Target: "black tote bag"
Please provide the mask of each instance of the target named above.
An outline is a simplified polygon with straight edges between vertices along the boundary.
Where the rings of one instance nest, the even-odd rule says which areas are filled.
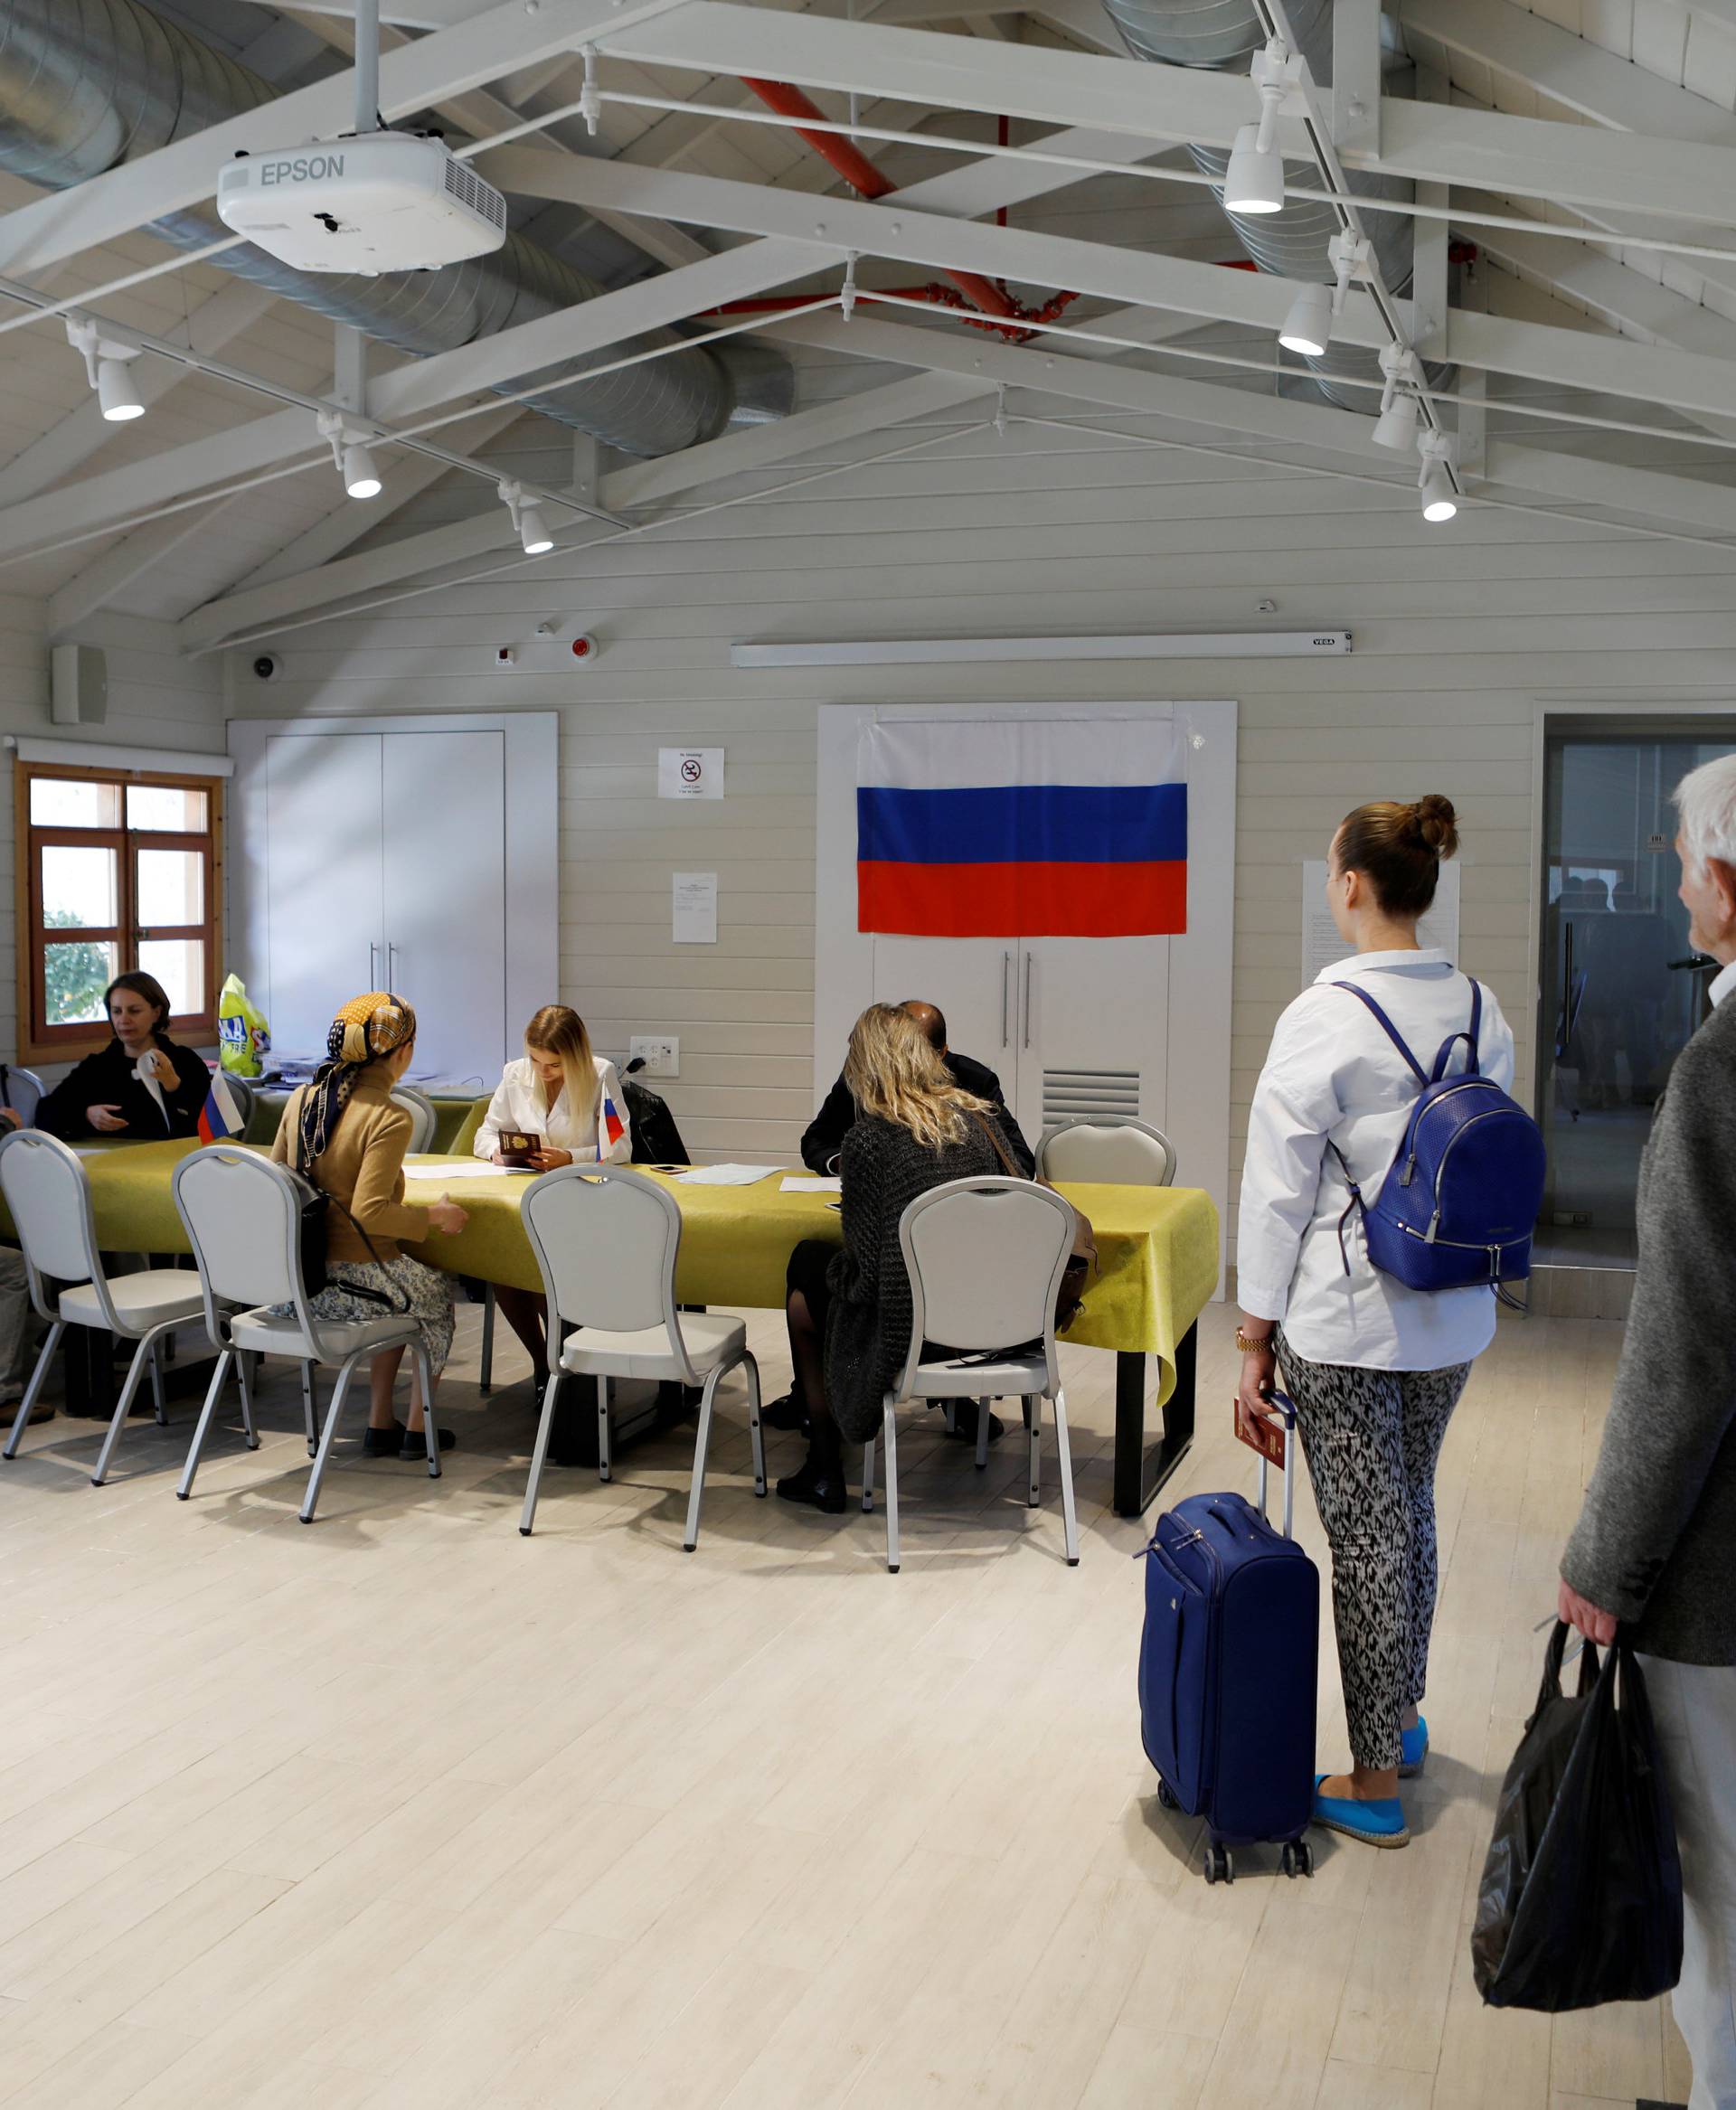
[[[1683,1936],[1682,1885],[1675,1836],[1644,1679],[1629,1645],[1618,1637],[1603,1659],[1587,1644],[1577,1694],[1563,1696],[1561,1675],[1568,1627],[1559,1621],[1547,1651],[1538,1704],[1503,1784],[1471,1942],[1476,1982],[1486,2004],[1559,2012],[1621,2001],[1647,2001],[1674,1987],[1680,1976]]]

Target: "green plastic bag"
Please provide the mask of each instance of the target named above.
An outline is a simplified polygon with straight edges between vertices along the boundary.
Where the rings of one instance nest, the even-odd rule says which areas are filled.
[[[269,1025],[263,1014],[249,1001],[243,982],[231,973],[223,984],[218,1006],[218,1029],[221,1067],[224,1071],[246,1078],[258,1078],[263,1071],[263,1059],[271,1045]]]

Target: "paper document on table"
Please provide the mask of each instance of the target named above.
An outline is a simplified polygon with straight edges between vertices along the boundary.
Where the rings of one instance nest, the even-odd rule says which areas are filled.
[[[443,1182],[497,1176],[504,1169],[482,1161],[472,1159],[442,1163],[406,1163],[403,1169],[406,1181],[424,1181]]]
[[[837,1176],[821,1177],[786,1177],[781,1183],[780,1192],[841,1194],[841,1178]]]
[[[676,1182],[731,1187],[754,1183],[781,1170],[779,1166],[730,1163],[725,1163],[693,1168],[675,1175]]]

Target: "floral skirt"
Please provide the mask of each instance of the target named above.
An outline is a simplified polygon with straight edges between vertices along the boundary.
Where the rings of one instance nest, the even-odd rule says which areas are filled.
[[[335,1322],[357,1322],[392,1316],[406,1316],[414,1323],[427,1353],[433,1376],[439,1379],[448,1358],[454,1335],[454,1286],[448,1276],[402,1253],[390,1262],[337,1262],[328,1267],[326,1286],[310,1300],[315,1316]],[[385,1304],[354,1293],[357,1286],[385,1296]],[[291,1306],[272,1306],[273,1315],[294,1316]]]

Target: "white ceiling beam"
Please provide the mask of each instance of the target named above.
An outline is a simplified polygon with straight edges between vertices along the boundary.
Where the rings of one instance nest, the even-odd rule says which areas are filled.
[[[1333,81],[1331,90],[1331,124],[1334,143],[1342,158],[1351,155],[1379,155],[1382,75],[1382,0],[1336,0],[1333,15]]]
[[[1238,127],[1259,114],[1256,92],[1246,78],[1171,65],[1047,50],[810,15],[772,14],[727,0],[685,0],[665,13],[606,30],[598,47],[646,62],[729,73],[749,73],[953,108],[1098,127],[1165,139],[1231,146]],[[1673,137],[1602,137],[1558,123],[1384,99],[1380,112],[1381,154],[1344,155],[1345,163],[1428,181],[1475,183],[1574,203],[1603,203],[1722,222],[1736,191],[1736,152]],[[1300,124],[1284,118],[1277,137],[1287,156],[1308,157]]]
[[[238,148],[254,150],[276,137],[287,141],[335,137],[354,124],[353,68],[222,122],[63,192],[51,193],[0,220],[0,274],[26,278],[61,259],[213,197],[220,167]],[[521,0],[502,0],[502,4],[382,56],[380,67],[380,108],[388,120],[409,115],[547,56],[592,40],[599,28],[662,11],[680,0],[540,0],[533,13]]]
[[[925,373],[873,389],[770,425],[732,433],[661,461],[638,463],[614,471],[602,481],[601,504],[616,512],[775,464],[861,433],[935,413],[995,390],[993,379]],[[231,636],[514,544],[516,536],[505,508],[496,507],[470,520],[410,536],[354,558],[318,565],[213,599],[188,616],[179,627],[183,651],[203,651]]]
[[[420,30],[435,30],[451,27],[470,20],[486,9],[489,0],[380,0],[380,22]],[[295,13],[339,18],[354,23],[356,0],[298,0]]]
[[[52,642],[65,641],[84,623],[197,533],[243,503],[247,495],[238,493],[207,506],[160,517],[122,538],[51,595],[47,608],[47,633]]]
[[[742,232],[809,239],[937,268],[972,270],[1277,332],[1288,310],[1289,292],[1282,278],[1024,230],[964,221],[910,207],[908,193],[876,203],[835,197],[811,201],[760,186],[667,171],[622,171],[612,164],[545,155],[532,148],[505,147],[482,158],[490,173],[520,192],[607,203]],[[1726,360],[1455,310],[1446,317],[1443,356],[1458,363],[1723,415],[1736,414],[1736,368]],[[1368,296],[1353,294],[1337,323],[1337,341],[1375,348],[1386,341],[1384,325]]]
[[[61,481],[123,429],[103,419],[99,402],[92,395],[13,458],[0,472],[0,509],[20,503]],[[195,309],[190,319],[165,334],[201,353],[213,357],[273,306],[275,296],[239,279],[220,288]],[[132,366],[133,382],[146,408],[157,403],[195,372],[194,369],[165,360],[146,360]]]

